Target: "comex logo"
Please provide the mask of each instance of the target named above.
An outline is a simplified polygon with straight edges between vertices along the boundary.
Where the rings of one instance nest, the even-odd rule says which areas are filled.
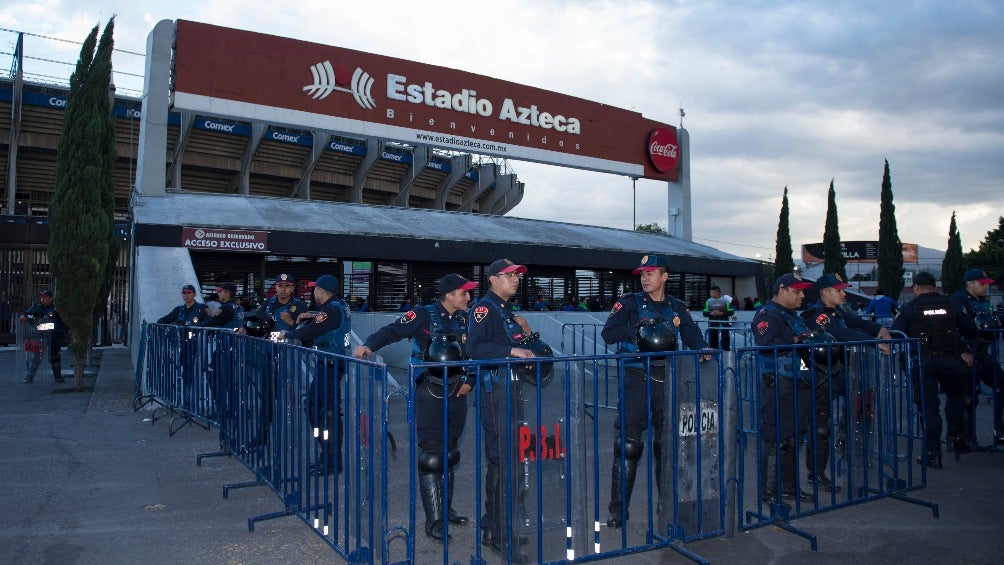
[[[338,85],[338,83],[335,70],[329,60],[322,62],[309,67],[313,77],[313,83],[301,88],[315,100],[323,100],[334,91],[351,93],[358,104],[365,109],[372,109],[376,107],[375,99],[371,96],[371,90],[374,80],[368,73],[357,67],[352,75],[350,87],[346,88]],[[343,78],[340,84],[345,84]]]

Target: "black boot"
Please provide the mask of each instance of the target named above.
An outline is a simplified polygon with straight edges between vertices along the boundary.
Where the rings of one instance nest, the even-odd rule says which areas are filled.
[[[435,473],[421,473],[419,477],[420,494],[424,511],[426,516],[425,529],[426,535],[440,542],[444,541],[443,521],[442,476]]]
[[[813,494],[804,490],[801,486],[797,484],[796,469],[796,449],[794,445],[794,440],[790,439],[782,443],[780,450],[782,489],[782,496],[788,498],[796,498],[803,501],[810,501],[814,500]]]
[[[463,525],[469,522],[469,518],[466,516],[460,515],[454,511],[452,506],[454,498],[453,495],[455,482],[454,475],[454,471],[451,469],[448,477],[449,483],[448,487],[449,499],[448,520],[450,524],[459,525]]]
[[[606,526],[613,528],[620,528],[629,517],[629,507],[637,472],[638,460],[624,459],[623,492],[622,488],[621,461],[616,457],[613,464],[611,486],[611,498],[608,508],[610,514]]]
[[[841,492],[841,487],[833,483],[826,475],[830,447],[828,441],[828,430],[826,435],[817,434],[815,438],[815,448],[810,443],[809,450],[811,456],[806,459],[808,473],[807,478],[808,482],[807,486],[811,488],[811,484],[815,483],[820,491],[831,492]]]
[[[942,458],[942,454],[940,448],[935,448],[927,451],[926,455],[921,455],[917,457],[916,461],[921,464],[925,464],[929,467],[935,469],[943,469]]]

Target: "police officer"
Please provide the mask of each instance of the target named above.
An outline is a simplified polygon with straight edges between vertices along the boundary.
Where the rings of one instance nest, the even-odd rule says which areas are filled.
[[[296,325],[296,319],[299,314],[308,310],[306,303],[293,296],[295,278],[286,272],[276,275],[275,284],[276,293],[247,317],[270,321],[274,331],[291,331]],[[251,443],[256,447],[268,444],[269,430],[272,424],[276,394],[276,363],[268,363],[260,369],[261,389],[259,393],[261,397],[261,408],[259,418],[259,428]],[[239,328],[238,333],[246,333],[245,328]]]
[[[726,321],[735,319],[735,313],[731,302],[724,299],[721,295],[720,287],[716,285],[710,288],[710,296],[706,301],[702,314],[709,319],[709,329],[708,333],[710,348],[719,349],[719,335],[721,335],[721,349],[726,351],[730,350],[730,333]]]
[[[181,292],[183,303],[164,316],[158,319],[156,323],[163,324],[169,324],[183,326],[198,326],[204,320],[209,319],[209,314],[208,307],[204,304],[197,302],[196,297],[196,291],[193,285],[187,284],[182,287]]]
[[[762,478],[761,499],[768,503],[777,501],[777,478],[779,466],[781,473],[781,496],[813,501],[813,495],[798,486],[795,463],[798,439],[807,429],[811,413],[813,393],[810,374],[805,363],[790,350],[760,350],[756,358],[760,384],[762,452],[759,470]],[[799,343],[811,333],[796,312],[803,304],[804,290],[811,287],[812,283],[802,280],[796,273],[785,273],[778,277],[773,286],[773,298],[753,317],[752,325],[755,346],[788,346]]]
[[[237,290],[235,283],[231,282],[225,282],[221,286],[216,288],[216,292],[219,296],[220,308],[216,315],[209,317],[205,319],[203,325],[207,327],[217,327],[235,330],[239,328],[243,325],[243,310],[234,300]]]
[[[309,396],[309,411],[314,426],[323,431],[316,436],[320,449],[320,459],[309,466],[309,472],[316,476],[326,476],[342,469],[340,453],[343,429],[338,420],[340,413],[340,380],[344,373],[344,361],[320,360],[317,364],[315,376],[310,385]],[[310,340],[315,349],[344,356],[348,354],[349,337],[351,324],[348,306],[338,296],[338,279],[332,275],[326,273],[307,285],[313,288],[314,299],[319,308],[316,312],[303,312],[297,317],[298,322],[307,322],[292,330],[278,332],[278,339]],[[330,426],[335,426],[337,431],[331,434]],[[337,443],[332,446],[332,437],[337,437]]]
[[[457,514],[452,508],[454,484],[454,467],[460,461],[459,440],[465,425],[467,412],[466,396],[472,388],[463,369],[455,374],[439,370],[424,372],[416,377],[415,414],[419,452],[417,461],[422,502],[426,516],[425,531],[428,536],[440,541],[444,539],[443,523],[444,513],[442,482],[444,468],[448,469],[448,498],[451,505],[445,516],[451,524],[462,525],[468,523],[468,517]],[[470,291],[479,285],[453,272],[443,277],[438,284],[438,300],[408,311],[396,321],[383,327],[368,337],[364,343],[353,350],[353,357],[368,359],[374,351],[406,338],[412,338],[412,364],[427,361],[430,345],[433,341],[451,338],[458,342],[457,351],[462,352],[461,345],[466,341],[467,327],[467,306],[470,300]],[[444,450],[443,397],[447,397],[447,443]]]
[[[835,485],[825,474],[830,448],[829,440],[831,428],[831,402],[841,396],[845,396],[846,378],[842,355],[836,354],[836,349],[832,349],[825,363],[815,363],[815,441],[808,441],[808,455],[806,463],[810,481],[816,483],[820,489],[830,492],[840,492],[840,487]],[[828,333],[839,341],[866,341],[874,338],[887,340],[891,338],[887,329],[879,324],[862,319],[845,308],[847,283],[837,273],[829,273],[821,276],[814,284],[820,298],[816,303],[806,308],[802,315],[808,326]],[[877,345],[886,356],[890,350],[888,342]],[[845,437],[842,425],[837,438]],[[844,444],[841,438],[835,444],[840,445]],[[869,402],[859,397],[858,402]]]
[[[196,289],[192,284],[182,286],[181,292],[183,303],[156,321],[160,324],[167,324],[185,327],[198,326],[210,317],[208,307],[196,301]],[[195,409],[192,387],[194,370],[193,364],[197,361],[195,349],[190,331],[184,331],[179,334],[180,339],[179,348],[182,381],[184,386],[182,403],[186,409]]]
[[[51,324],[51,329],[42,329],[41,332],[48,332],[49,350],[49,358],[53,377],[55,382],[65,382],[62,375],[60,350],[68,329],[53,303],[54,295],[52,289],[45,289],[39,295],[39,300],[20,317],[20,322],[26,322],[30,316],[35,324],[36,328],[47,327]],[[42,351],[29,351],[26,360],[26,375],[22,381],[25,385],[32,383],[41,363]]]
[[[510,401],[512,413],[506,415],[506,380],[510,373],[504,368],[483,367],[480,394],[481,416],[487,460],[485,515],[482,522],[483,534],[482,543],[516,563],[529,562],[529,556],[519,547],[528,541],[524,536],[517,536],[510,540],[504,538],[506,528],[502,521],[504,498],[502,457],[508,441],[516,441],[505,436],[508,422],[522,419],[519,381],[510,380]],[[473,360],[535,357],[532,351],[518,346],[519,342],[532,333],[526,320],[513,312],[511,298],[516,295],[520,282],[520,277],[527,272],[526,267],[505,259],[498,259],[489,265],[486,272],[491,288],[473,307],[469,320],[467,351],[469,358]]]
[[[994,412],[994,444],[1004,444],[1004,389],[1004,371],[991,353],[991,345],[997,334],[987,332],[979,332],[973,349],[974,365],[974,376],[994,390],[993,408]],[[973,319],[979,329],[994,327],[999,328],[1001,323],[993,309],[987,295],[990,285],[995,283],[982,269],[971,269],[964,274],[965,287],[953,294],[951,298],[963,312]],[[967,405],[968,426],[965,431],[974,435],[972,410],[975,406],[975,396]]]
[[[652,360],[649,367],[652,374],[647,374],[646,367],[639,361],[626,363],[623,380],[623,403],[614,427],[620,431],[615,434],[608,527],[619,528],[629,516],[628,510],[639,462],[644,450],[643,432],[648,428],[648,415],[651,410],[655,441],[653,448],[657,485],[661,489],[665,384],[665,362]],[[669,349],[675,349],[680,337],[688,349],[703,349],[708,347],[699,328],[691,317],[685,303],[667,294],[665,286],[669,278],[667,260],[661,255],[645,255],[632,274],[640,276],[641,292],[625,294],[613,306],[601,334],[606,344],[617,344],[619,353],[631,353],[639,351],[638,334],[639,324],[659,318],[672,324],[673,336],[667,336]],[[654,381],[649,385],[645,384],[647,375]],[[710,358],[702,355],[702,361]],[[625,426],[621,430],[621,418]],[[622,467],[624,473],[622,490]],[[647,390],[652,390],[650,399]]]
[[[921,341],[920,347],[922,371],[914,364],[911,379],[922,395],[925,424],[926,464],[931,468],[942,469],[941,439],[942,421],[940,413],[939,384],[946,396],[945,415],[947,419],[948,438],[957,454],[968,452],[971,448],[963,436],[964,403],[970,381],[969,377],[973,359],[971,352],[963,350],[964,344],[959,335],[970,339],[976,336],[976,328],[972,318],[968,316],[948,297],[936,291],[936,280],[930,273],[922,271],[913,277],[915,299],[902,307],[893,323],[893,328]],[[924,462],[925,456],[921,456],[917,462]]]

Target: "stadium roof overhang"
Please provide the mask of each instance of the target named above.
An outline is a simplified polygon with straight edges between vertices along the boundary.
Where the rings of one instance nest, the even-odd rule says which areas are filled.
[[[420,209],[279,198],[169,191],[166,196],[134,196],[133,207],[136,246],[182,247],[182,227],[268,231],[267,253],[369,260],[447,262],[482,264],[503,256],[525,264],[588,269],[630,270],[637,266],[640,255],[655,253],[668,256],[672,272],[740,277],[758,275],[759,263],[702,245],[667,236],[619,229],[510,217]]]

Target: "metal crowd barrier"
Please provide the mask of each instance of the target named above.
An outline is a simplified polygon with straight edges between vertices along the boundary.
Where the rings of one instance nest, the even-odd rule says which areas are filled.
[[[616,345],[606,344],[601,335],[603,324],[587,323],[564,323],[561,328],[561,341],[559,347],[561,351],[568,355],[575,356],[591,356],[616,354]],[[588,404],[600,409],[615,410],[617,406],[617,367],[615,363],[609,363],[586,369],[599,371],[594,376],[601,381],[600,392],[596,403]]]
[[[966,428],[970,442],[975,450],[987,452],[1004,452],[1004,442],[998,441],[998,437],[1004,433],[1004,426],[998,429],[995,414],[1004,398],[999,393],[1004,386],[1004,355],[1004,345],[1004,329],[980,330],[977,338],[969,341],[970,350],[974,355],[974,362],[972,368],[970,389],[971,393],[967,399]],[[990,414],[990,426],[977,421],[977,416],[983,413]],[[987,438],[988,430],[990,434],[990,441],[978,441]]]
[[[254,473],[252,481],[223,485],[224,499],[234,489],[263,485],[274,490],[284,505],[283,511],[248,518],[249,531],[260,521],[285,516],[298,516],[349,563],[392,562],[387,556],[393,528],[381,508],[386,507],[388,491],[384,479],[390,438],[385,432],[387,399],[394,389],[388,383],[386,366],[283,343],[250,337],[224,330],[151,324],[145,327],[143,358],[137,370],[137,381],[145,388],[136,398],[153,404],[172,415],[171,435],[189,422],[218,427],[220,451],[197,455],[197,465],[210,456],[233,456]]]
[[[906,496],[909,492],[926,487],[927,467],[915,459],[925,453],[921,391],[910,379],[911,367],[920,363],[918,339],[881,341],[890,347],[889,355],[878,351],[875,341],[845,342],[839,344],[741,348],[736,352],[739,372],[739,507],[743,517],[743,530],[772,524],[808,539],[814,551],[816,547],[815,535],[791,525],[792,520],[881,498],[892,498],[929,506],[936,517],[938,505]],[[806,369],[803,380],[772,374],[757,365],[757,356],[765,356],[778,366],[795,363]]]
[[[786,406],[775,389],[766,388],[755,360],[759,354],[781,357],[809,346],[633,354],[586,353],[563,338],[562,348],[578,353],[570,356],[411,365],[406,386],[395,386],[384,365],[220,330],[151,324],[145,327],[137,373],[137,408],[147,404],[172,415],[171,434],[191,422],[218,428],[220,451],[198,455],[196,463],[217,455],[233,456],[251,470],[252,480],[223,486],[224,498],[231,489],[260,486],[273,489],[283,504],[283,510],[249,518],[249,530],[260,520],[297,515],[349,563],[566,562],[598,560],[668,547],[699,563],[705,561],[686,545],[693,541],[732,535],[740,516],[743,530],[772,524],[816,540],[790,523],[801,517],[886,497],[928,505],[937,514],[937,505],[906,496],[926,485],[926,467],[914,461],[923,451],[922,419],[909,373],[920,362],[918,340],[890,340],[891,355],[877,353],[874,342],[847,342],[809,358],[810,375],[840,366],[845,378],[805,383],[813,393]],[[427,371],[446,380],[459,370],[477,385],[466,399],[465,429],[456,446],[449,445],[449,431],[444,425],[440,457],[449,462],[454,447],[460,454],[438,478],[445,508],[470,516],[470,524],[443,524],[451,543],[443,546],[424,535],[425,516],[418,498],[416,376]],[[773,498],[762,495],[768,482],[760,462],[766,447],[761,410],[771,396],[774,403],[810,414],[804,426],[791,432],[795,473],[791,485],[782,483],[778,456]],[[626,491],[627,449],[629,418],[643,414],[643,427],[634,438],[645,444],[636,457],[637,474],[627,512],[612,512],[624,522],[622,528],[608,527],[612,490]],[[500,519],[501,555],[483,544],[483,531],[495,514]],[[592,324],[567,329],[569,338],[599,344]],[[486,430],[499,429],[496,469],[490,468]],[[503,494],[497,501],[485,495],[489,471],[497,471]],[[841,489],[829,491],[806,476],[823,473]],[[451,416],[446,394],[437,395],[445,422]],[[787,487],[808,492],[803,500],[783,496]],[[821,467],[805,450],[830,454]],[[395,450],[394,437],[407,438],[407,449]],[[815,416],[822,405],[831,407],[829,417]],[[630,398],[638,409],[618,410]],[[779,452],[782,439],[774,437],[773,448]]]

